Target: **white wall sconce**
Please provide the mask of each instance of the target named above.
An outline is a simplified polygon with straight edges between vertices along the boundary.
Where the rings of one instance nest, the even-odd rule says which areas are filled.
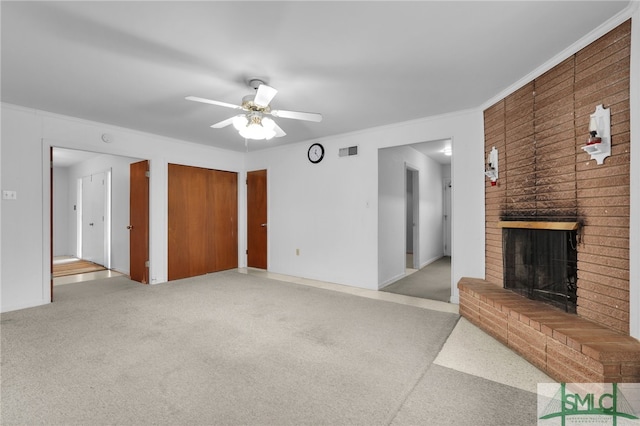
[[[595,159],[597,164],[599,165],[603,164],[605,158],[611,155],[611,151],[610,108],[603,108],[603,105],[597,105],[594,113],[590,115],[589,128],[589,137],[587,140],[586,145],[581,148],[590,155],[591,159]]]
[[[491,186],[496,186],[498,177],[498,151],[494,146],[490,152],[487,157],[487,163],[485,171],[485,176],[491,179]]]

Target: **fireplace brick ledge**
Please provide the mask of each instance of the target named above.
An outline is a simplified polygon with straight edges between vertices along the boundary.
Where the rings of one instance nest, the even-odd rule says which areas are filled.
[[[575,383],[640,383],[640,342],[632,337],[569,313],[564,312],[538,301],[533,301],[485,280],[465,277],[458,282],[460,297],[460,314],[468,320],[519,354],[558,382]]]

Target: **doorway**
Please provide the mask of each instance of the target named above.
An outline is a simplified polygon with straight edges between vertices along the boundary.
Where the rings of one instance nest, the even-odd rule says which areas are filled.
[[[449,301],[454,289],[451,273],[451,198],[453,185],[451,185],[452,139],[445,139],[414,144],[397,146],[380,149],[378,153],[378,252],[379,266],[378,271],[379,289],[420,297]]]
[[[140,161],[135,158],[56,147],[51,147],[51,264],[52,276],[54,269],[54,262],[67,263],[79,258],[87,258],[106,267],[95,271],[87,271],[80,268],[70,268],[77,272],[55,277],[52,281],[51,295],[53,300],[53,284],[58,285],[107,278],[120,275],[129,275],[131,266],[128,225],[130,220],[129,215],[131,210],[129,196],[131,191],[130,164]],[[85,191],[94,186],[100,190],[83,195],[83,180],[87,184]],[[86,211],[84,225],[81,214],[84,206]],[[103,190],[103,198],[95,195]],[[95,232],[102,227],[102,232]],[[96,199],[90,202],[94,195]],[[146,216],[148,221],[148,210]]]
[[[266,270],[268,266],[267,257],[268,230],[267,211],[267,170],[252,171],[247,173],[247,266]]]

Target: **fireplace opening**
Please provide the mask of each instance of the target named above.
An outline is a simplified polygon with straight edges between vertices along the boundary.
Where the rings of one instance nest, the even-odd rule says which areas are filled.
[[[543,301],[571,313],[576,313],[577,297],[577,231],[573,229],[538,229],[512,228],[504,227],[503,232],[503,253],[504,287],[531,299]]]

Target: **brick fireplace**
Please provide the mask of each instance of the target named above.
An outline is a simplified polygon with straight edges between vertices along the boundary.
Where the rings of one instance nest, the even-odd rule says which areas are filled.
[[[629,104],[630,44],[631,20],[629,20],[484,111],[485,155],[494,147],[498,150],[499,177],[494,186],[488,178],[485,187],[486,244],[485,253],[486,275],[484,280],[463,279],[459,284],[461,314],[519,352],[526,358],[560,381],[640,381],[640,343],[629,335],[630,108]],[[505,223],[512,222],[573,222],[577,224],[575,239],[575,313],[569,313],[542,301],[533,300],[505,289],[505,258],[513,254],[503,246]],[[589,135],[589,118],[599,104],[611,111],[611,154],[600,166],[582,149]]]

